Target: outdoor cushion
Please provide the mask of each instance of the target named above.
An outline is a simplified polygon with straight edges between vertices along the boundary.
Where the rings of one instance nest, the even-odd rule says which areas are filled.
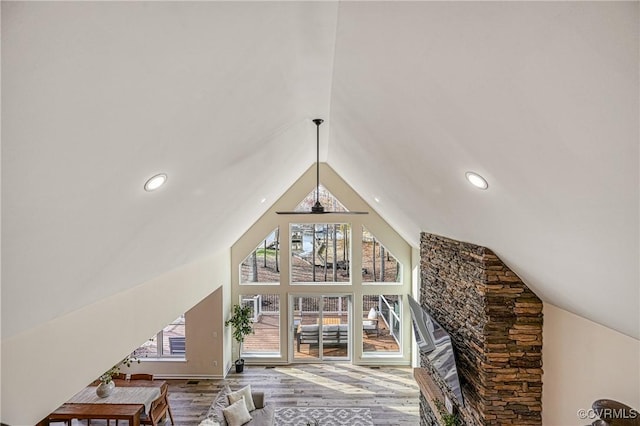
[[[378,312],[374,309],[376,308],[371,308],[368,315],[368,319],[377,319],[378,315]]]
[[[301,343],[317,343],[318,341],[319,329],[318,325],[313,324],[311,325],[301,325],[300,330],[299,339]]]
[[[342,343],[346,343],[348,339],[348,324],[340,324],[338,327],[338,340]]]
[[[378,336],[378,312],[375,308],[371,308],[368,314],[367,319],[363,320],[363,330],[366,332],[375,332]]]
[[[339,343],[338,325],[323,325],[322,329],[323,331],[323,344],[332,344]]]

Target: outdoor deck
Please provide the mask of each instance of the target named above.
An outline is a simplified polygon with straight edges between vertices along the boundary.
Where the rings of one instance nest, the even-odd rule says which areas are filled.
[[[246,337],[243,347],[245,352],[256,352],[260,353],[271,352],[279,352],[279,314],[262,313],[258,322],[254,323],[254,333]],[[383,320],[379,320],[379,335],[363,333],[363,350],[368,353],[381,352],[394,352],[399,350],[398,345]],[[318,357],[318,345],[301,344],[299,353],[293,332],[291,343],[294,348],[294,359],[309,359]],[[324,356],[341,357],[347,357],[347,349],[346,345],[338,346],[326,345],[324,349]],[[347,315],[324,315],[325,320],[330,318],[338,323],[347,323]],[[302,320],[302,324],[316,324],[316,316],[307,315],[295,318]]]

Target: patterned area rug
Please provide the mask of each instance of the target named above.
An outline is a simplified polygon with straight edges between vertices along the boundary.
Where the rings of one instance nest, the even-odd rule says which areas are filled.
[[[306,424],[324,426],[373,426],[370,408],[329,408],[307,407],[283,407],[275,409],[275,421],[278,426],[306,426]]]

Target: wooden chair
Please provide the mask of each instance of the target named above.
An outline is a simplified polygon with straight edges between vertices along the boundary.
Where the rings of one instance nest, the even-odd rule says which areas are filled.
[[[137,374],[131,374],[130,376],[130,380],[153,380],[153,374],[139,373]]]
[[[168,413],[173,426],[174,423],[173,418],[168,401],[168,386],[162,388],[160,396],[152,402],[150,407],[149,412],[140,417],[140,424],[143,425],[159,426]]]
[[[168,385],[166,384],[162,387],[161,392],[161,394],[164,398],[165,403],[167,407],[167,411],[169,415],[172,426],[174,423],[173,417],[168,398]]]

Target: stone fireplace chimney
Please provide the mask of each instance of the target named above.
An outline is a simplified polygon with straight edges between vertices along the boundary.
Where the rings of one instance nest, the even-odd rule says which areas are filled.
[[[484,247],[423,233],[421,237],[421,286],[420,304],[450,333],[455,352],[465,405],[455,407],[459,418],[468,425],[540,425],[542,405],[542,302],[492,251]],[[426,356],[421,355],[421,366],[427,371],[442,393],[455,403],[454,397],[432,367]],[[430,405],[421,403],[422,425],[433,424]]]

